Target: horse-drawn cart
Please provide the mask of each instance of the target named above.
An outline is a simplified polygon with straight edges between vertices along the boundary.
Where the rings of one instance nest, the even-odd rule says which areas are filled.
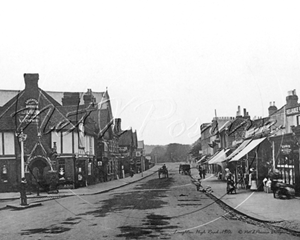
[[[158,171],[158,175],[160,179],[161,177],[161,175],[167,178],[168,178],[168,169],[166,168],[162,168],[164,167],[160,168]]]

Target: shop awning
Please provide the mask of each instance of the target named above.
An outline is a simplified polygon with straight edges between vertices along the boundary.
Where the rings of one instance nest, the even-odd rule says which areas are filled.
[[[211,156],[207,157],[205,163],[207,163],[217,155],[220,151],[218,151]],[[203,162],[202,161],[202,163],[203,163]]]
[[[201,159],[196,162],[199,163],[200,163],[204,161],[207,156],[208,155],[204,155],[204,157],[203,155]]]
[[[229,150],[230,152],[230,149],[224,150],[224,149],[220,151],[213,159],[209,160],[208,164],[218,164],[222,162],[226,159],[226,154]]]
[[[266,139],[265,136],[264,138],[260,138],[260,139],[253,140],[241,151],[234,157],[230,161],[230,162],[234,161],[238,161],[240,159],[256,147],[263,141]]]
[[[251,139],[247,140],[246,140],[241,143],[226,159],[224,160],[229,160],[233,158],[235,156],[247,146],[251,141]]]

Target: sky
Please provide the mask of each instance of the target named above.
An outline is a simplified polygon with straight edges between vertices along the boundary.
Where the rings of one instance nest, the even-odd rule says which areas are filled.
[[[0,2],[0,89],[19,90],[24,89],[23,73],[39,73],[39,88],[50,91],[85,91],[89,88],[96,92],[108,90],[113,108],[113,117],[122,119],[122,130],[131,128],[137,131],[138,140],[144,140],[145,144],[165,144],[172,143],[193,144],[200,136],[200,124],[210,122],[216,113],[218,117],[235,116],[238,106],[247,109],[251,117],[267,117],[269,104],[274,101],[278,109],[286,103],[287,91],[295,89],[300,95],[300,33],[299,29],[300,15],[298,11],[300,3],[296,1],[144,1],[66,1],[12,1]]]

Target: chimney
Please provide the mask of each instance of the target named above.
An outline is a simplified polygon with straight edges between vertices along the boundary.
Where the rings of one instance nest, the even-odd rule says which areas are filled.
[[[117,135],[118,134],[122,131],[121,126],[121,118],[117,118],[115,119],[115,123],[114,130]]]
[[[287,109],[290,108],[296,107],[298,104],[298,96],[296,94],[296,90],[294,89],[295,90],[288,91],[288,96],[286,98],[286,107]]]
[[[89,106],[91,103],[95,103],[96,101],[95,97],[93,96],[92,91],[91,89],[88,89],[86,93],[85,93],[83,97],[85,106]]]
[[[273,102],[270,102],[270,105],[268,109],[269,116],[270,116],[275,112],[277,111],[277,107],[275,106],[275,102],[271,103]]]
[[[64,92],[64,97],[62,99],[62,105],[65,106],[78,106],[80,103],[80,96],[79,92]]]
[[[25,89],[38,89],[38,86],[39,74],[35,73],[36,74],[29,73],[25,73],[24,76],[25,85]]]
[[[238,106],[238,110],[236,116],[237,117],[243,117],[241,115],[241,111],[240,106]]]

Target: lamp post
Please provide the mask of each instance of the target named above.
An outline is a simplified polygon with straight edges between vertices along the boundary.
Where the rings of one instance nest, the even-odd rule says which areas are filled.
[[[21,183],[20,187],[21,205],[29,205],[27,204],[26,187],[26,181],[25,177],[24,160],[24,141],[26,140],[27,136],[27,135],[23,133],[23,129],[21,129],[21,131],[19,135],[18,136],[21,146]]]
[[[18,136],[21,146],[21,178],[25,178],[25,174],[24,161],[24,141],[26,140],[27,136],[27,135],[23,133],[23,129],[21,129],[21,133]]]

